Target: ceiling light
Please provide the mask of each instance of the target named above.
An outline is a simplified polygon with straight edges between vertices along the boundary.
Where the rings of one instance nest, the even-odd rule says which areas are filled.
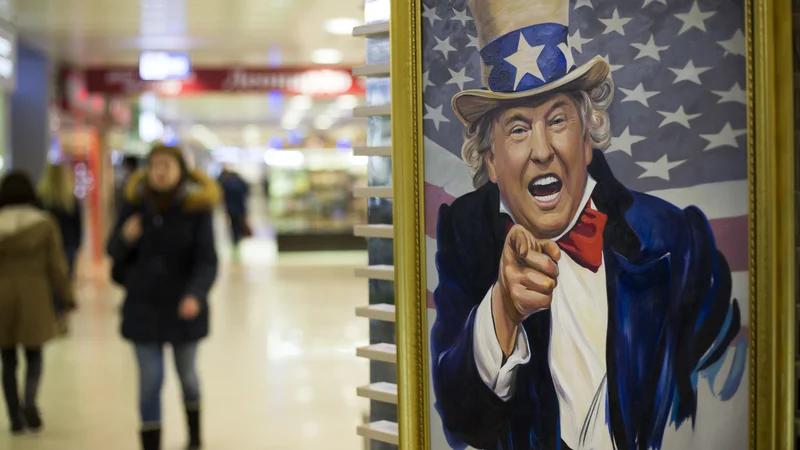
[[[308,110],[312,105],[312,101],[310,96],[303,95],[294,96],[291,100],[289,107],[294,110]]]
[[[341,109],[346,110],[351,110],[357,106],[359,102],[357,97],[353,95],[343,95],[338,97],[336,101],[336,105]]]
[[[329,116],[323,115],[317,117],[314,121],[314,128],[321,130],[325,130],[330,129],[334,122],[334,119]]]
[[[339,35],[351,35],[354,27],[360,25],[360,21],[356,19],[350,18],[336,18],[327,21],[324,27],[327,32],[332,34]]]
[[[335,49],[316,49],[312,54],[312,61],[316,64],[339,64],[342,60],[342,56],[341,52]]]

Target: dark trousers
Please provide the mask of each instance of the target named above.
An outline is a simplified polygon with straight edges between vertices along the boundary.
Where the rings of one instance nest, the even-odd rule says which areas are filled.
[[[22,405],[20,401],[17,379],[18,353],[16,347],[0,349],[0,353],[2,357],[2,384],[7,408],[10,416],[18,414]],[[24,406],[28,408],[36,408],[36,402],[43,368],[41,348],[25,348],[26,368],[24,400]]]
[[[233,214],[229,214],[231,236],[234,246],[237,246],[245,236],[246,232],[246,221],[244,215]]]

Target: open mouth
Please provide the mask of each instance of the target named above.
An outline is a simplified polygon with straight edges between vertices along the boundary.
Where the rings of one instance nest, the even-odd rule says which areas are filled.
[[[562,181],[552,174],[547,174],[534,178],[530,183],[528,187],[530,193],[538,202],[546,204],[556,201],[560,195],[563,185]]]

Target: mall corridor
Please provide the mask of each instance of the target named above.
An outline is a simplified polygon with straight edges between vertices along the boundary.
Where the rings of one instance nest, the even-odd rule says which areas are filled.
[[[365,400],[356,397],[356,387],[368,383],[368,362],[355,357],[354,348],[367,342],[367,322],[354,316],[354,308],[367,298],[367,282],[353,277],[353,268],[366,263],[366,252],[278,254],[270,238],[259,238],[246,243],[239,263],[228,260],[225,249],[221,248],[220,276],[212,295],[212,332],[201,346],[199,363],[204,387],[203,417],[206,450],[252,450],[359,449],[364,442],[353,432],[369,409]],[[135,366],[132,348],[118,333],[121,292],[84,264],[77,287],[80,308],[72,318],[70,334],[46,346],[44,383],[41,398],[46,430],[39,434],[11,438],[5,416],[0,414],[0,450],[133,450],[139,448]],[[167,353],[167,376],[164,393],[164,449],[184,449],[186,433],[175,370]]]

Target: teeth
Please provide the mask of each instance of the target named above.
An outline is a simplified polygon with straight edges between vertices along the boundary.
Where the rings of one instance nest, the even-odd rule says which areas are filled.
[[[545,202],[554,200],[559,194],[559,192],[545,196],[537,196],[533,197],[537,199],[537,200]]]
[[[543,186],[551,184],[558,182],[557,178],[553,176],[548,176],[544,177],[534,181],[534,185],[541,186]]]

